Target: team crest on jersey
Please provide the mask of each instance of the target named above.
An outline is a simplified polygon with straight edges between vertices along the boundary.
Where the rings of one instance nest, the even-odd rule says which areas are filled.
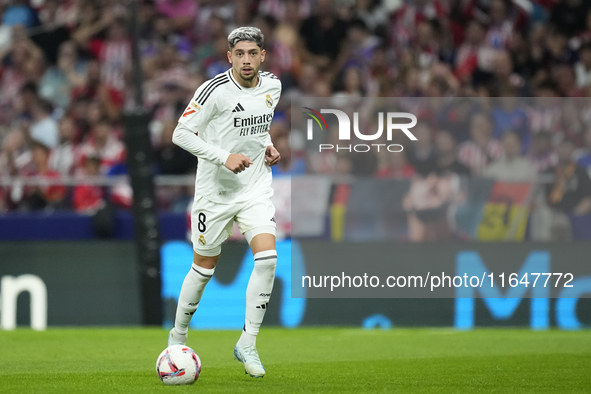
[[[206,245],[206,241],[203,235],[200,235],[198,241],[198,242],[201,246],[205,246]]]
[[[273,101],[270,95],[268,93],[266,96],[266,103],[267,107],[271,108],[273,104]]]

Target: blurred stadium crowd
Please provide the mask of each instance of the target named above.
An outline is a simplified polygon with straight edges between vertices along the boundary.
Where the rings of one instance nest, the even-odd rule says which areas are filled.
[[[228,68],[226,35],[236,26],[257,25],[264,32],[267,58],[262,67],[278,76],[283,84],[283,96],[270,133],[283,158],[274,171],[275,175],[297,175],[309,173],[369,175],[379,178],[407,178],[449,172],[515,182],[532,181],[545,172],[554,175],[547,186],[546,201],[568,214],[585,215],[591,213],[591,104],[591,2],[585,0],[149,0],[140,0],[140,47],[144,77],[145,104],[151,111],[150,133],[157,156],[158,174],[178,175],[195,173],[196,159],[170,142],[179,115],[198,86]],[[128,5],[120,0],[1,0],[0,5],[0,181],[0,211],[47,209],[70,209],[90,213],[109,201],[121,207],[130,207],[131,191],[125,183],[106,188],[83,182],[89,176],[126,174],[122,114],[133,95]],[[418,115],[417,142],[400,154],[366,156],[360,164],[334,152],[308,156],[303,134],[290,131],[290,102],[298,97],[406,97],[402,107]],[[190,187],[159,188],[160,208],[183,211],[192,195]],[[20,177],[37,177],[54,180],[69,176],[81,179],[76,185],[19,185]],[[450,107],[441,98],[464,97]]]

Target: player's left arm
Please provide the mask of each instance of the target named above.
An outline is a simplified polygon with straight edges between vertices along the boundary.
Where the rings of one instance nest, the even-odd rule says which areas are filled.
[[[271,138],[270,133],[267,133],[267,137],[265,143],[266,148],[265,153],[265,160],[267,165],[270,166],[276,165],[279,161],[281,157],[279,152],[273,145]],[[274,79],[278,83],[279,97],[282,89],[281,83],[278,79]],[[275,102],[275,107],[277,104]]]

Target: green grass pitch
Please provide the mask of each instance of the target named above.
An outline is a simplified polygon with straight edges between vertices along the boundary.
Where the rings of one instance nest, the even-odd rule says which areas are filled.
[[[245,374],[241,364],[233,360],[233,349],[238,333],[226,331],[190,332],[188,344],[200,355],[203,365],[201,377],[193,386],[163,386],[155,373],[155,360],[166,345],[167,331],[160,329],[127,328],[123,329],[95,328],[91,329],[51,329],[43,333],[22,329],[11,332],[0,332],[0,393],[242,393],[246,392],[269,393],[341,393],[345,392],[456,393],[474,392],[495,393],[591,393],[591,332],[533,331],[522,329],[480,329],[465,332],[448,329],[413,329],[369,330],[341,328],[316,328],[294,329],[263,328],[259,338],[258,349],[267,370],[267,376],[262,379],[254,379]]]

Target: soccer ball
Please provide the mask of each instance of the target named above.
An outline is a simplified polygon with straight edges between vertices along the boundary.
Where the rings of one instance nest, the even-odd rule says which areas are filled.
[[[166,385],[189,385],[194,383],[199,377],[201,370],[201,363],[200,359],[194,350],[187,346],[183,345],[173,345],[163,350],[159,356],[156,363],[156,370],[161,381]]]

